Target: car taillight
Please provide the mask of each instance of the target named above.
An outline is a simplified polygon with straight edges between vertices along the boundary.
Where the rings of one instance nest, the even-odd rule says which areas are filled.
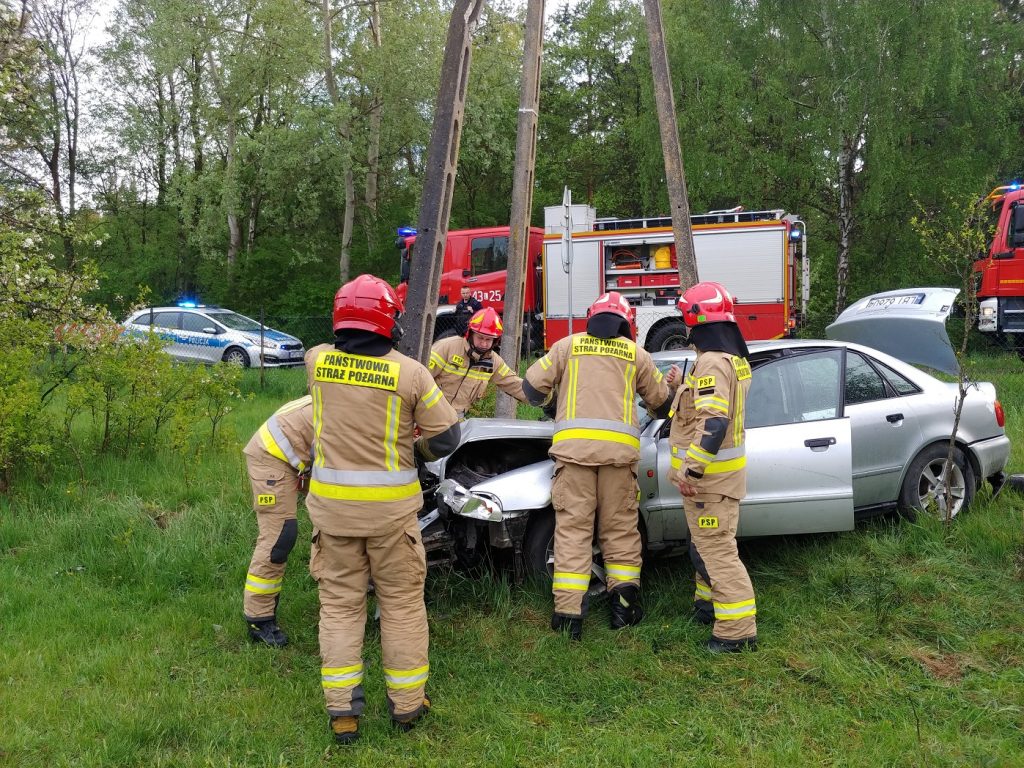
[[[994,408],[996,420],[999,427],[1005,427],[1005,414],[1002,406],[999,400],[997,398],[994,402]]]

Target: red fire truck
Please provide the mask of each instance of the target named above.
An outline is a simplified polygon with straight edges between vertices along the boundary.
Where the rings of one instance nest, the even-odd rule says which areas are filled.
[[[572,206],[571,236],[565,236],[565,206],[546,207],[543,264],[545,346],[549,347],[566,334],[583,330],[588,305],[603,291],[615,290],[625,295],[636,310],[638,342],[651,351],[675,348],[685,343],[685,327],[675,306],[679,293],[679,278],[671,221],[668,217],[631,219],[597,219],[594,209],[587,206]],[[806,254],[806,227],[801,220],[780,210],[745,211],[740,208],[691,216],[698,280],[714,280],[726,286],[737,300],[737,320],[747,340],[780,338],[793,333],[805,318],[809,296],[809,264]]]
[[[532,348],[549,347],[562,336],[585,329],[587,307],[606,289],[623,293],[637,310],[638,342],[653,351],[678,347],[685,342],[684,326],[675,305],[680,287],[670,218],[664,217],[633,219],[597,219],[593,207],[571,205],[571,238],[565,238],[565,206],[545,208],[545,229],[530,228],[523,328],[531,331],[528,343]],[[796,331],[806,313],[809,291],[809,267],[806,255],[806,228],[801,220],[780,210],[746,212],[736,208],[691,217],[699,279],[719,281],[732,291],[738,302],[738,322],[747,340],[779,338]],[[467,283],[476,299],[503,312],[509,232],[508,226],[451,231],[447,234],[435,338],[451,334],[453,325],[445,319],[459,299],[461,284]],[[401,228],[396,243],[403,257],[399,296],[405,299],[415,233]]]
[[[995,229],[987,254],[976,261],[974,267],[978,301],[978,331],[1005,335],[1006,340],[1019,350],[1024,349],[1024,191],[1018,183],[995,188],[985,199],[991,201],[992,219]]]
[[[454,306],[460,299],[460,289],[464,283],[470,287],[473,296],[483,304],[503,314],[509,244],[509,226],[491,227],[448,231],[439,294],[435,339],[455,332],[451,317]],[[525,273],[524,330],[531,329],[531,348],[538,348],[542,340],[540,266],[543,235],[543,229],[533,227],[530,231],[528,246],[528,267]],[[401,253],[401,280],[397,290],[401,300],[405,301],[415,237],[415,230],[400,228],[396,245]]]

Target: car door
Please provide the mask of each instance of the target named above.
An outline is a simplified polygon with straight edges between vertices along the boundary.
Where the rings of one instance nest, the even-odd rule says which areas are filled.
[[[842,410],[842,349],[828,349],[778,357],[754,366],[752,384],[746,403],[747,496],[742,500],[738,536],[758,536],[843,530],[853,528],[851,438],[850,425]],[[658,506],[666,539],[678,540],[688,536],[682,510],[682,497],[667,478],[672,450],[665,429],[658,443],[657,471],[659,483]]]
[[[177,360],[189,360],[187,346],[180,342],[180,320],[181,312],[164,310],[153,313],[152,324],[152,330],[165,344],[165,351]]]
[[[756,536],[848,530],[854,528],[852,477],[852,441],[850,420],[844,415],[842,396],[843,353],[841,349],[820,349],[780,356],[757,365],[746,404],[747,496],[742,500],[738,536]]]
[[[857,509],[896,501],[905,464],[914,456],[922,441],[919,423],[915,410],[915,402],[921,395],[917,387],[894,371],[876,360],[853,350],[847,350],[845,366],[845,412],[850,418],[853,437],[853,478],[854,504]]]
[[[190,359],[197,362],[210,363],[219,362],[221,355],[217,324],[207,316],[194,312],[183,312],[181,326],[181,341],[187,348]]]

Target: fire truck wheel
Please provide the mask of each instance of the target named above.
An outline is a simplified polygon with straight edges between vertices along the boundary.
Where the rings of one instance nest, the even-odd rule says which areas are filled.
[[[644,346],[650,352],[686,349],[688,336],[685,324],[681,320],[664,324],[654,330],[648,337]]]

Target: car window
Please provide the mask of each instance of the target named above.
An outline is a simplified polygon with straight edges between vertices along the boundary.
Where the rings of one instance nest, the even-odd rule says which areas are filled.
[[[874,359],[875,365],[886,380],[899,395],[913,394],[919,392],[920,388],[909,380],[886,365]]]
[[[887,397],[887,392],[882,378],[860,354],[848,350],[846,361],[846,376],[845,403],[849,405],[884,399]]]
[[[148,311],[142,313],[130,320],[131,323],[137,325],[150,325],[151,316]]]
[[[187,312],[182,314],[182,330],[193,332],[202,332],[204,328],[210,328],[215,327],[214,322],[208,318],[195,313]]]
[[[497,237],[473,238],[471,248],[471,265],[473,276],[507,269],[508,251],[508,236]]]
[[[745,428],[751,428],[814,421],[839,417],[841,411],[840,394],[840,368],[841,350],[832,350],[778,358],[755,368],[745,407]]]
[[[220,323],[230,329],[239,331],[256,332],[260,332],[260,324],[255,320],[231,311],[219,311],[208,313]]]
[[[179,322],[180,312],[156,312],[153,317],[153,321],[152,325],[155,327],[173,329],[177,329]]]

